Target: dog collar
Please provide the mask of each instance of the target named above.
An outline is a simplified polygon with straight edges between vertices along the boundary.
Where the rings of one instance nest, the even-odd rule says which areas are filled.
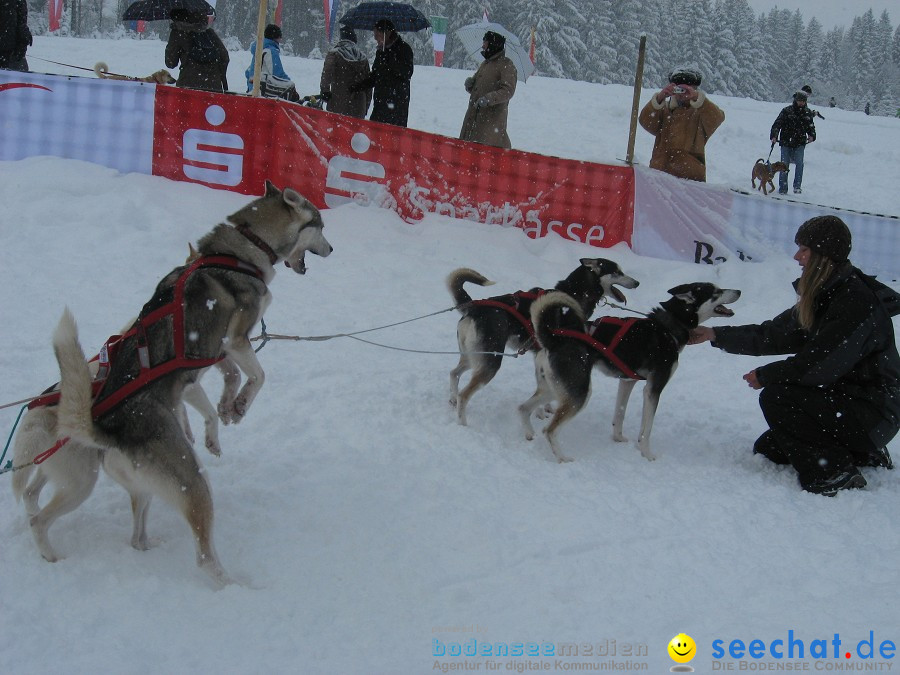
[[[243,223],[236,226],[236,230],[261,250],[268,256],[270,263],[274,266],[278,259],[278,257],[272,248],[264,241],[252,231],[246,223]]]

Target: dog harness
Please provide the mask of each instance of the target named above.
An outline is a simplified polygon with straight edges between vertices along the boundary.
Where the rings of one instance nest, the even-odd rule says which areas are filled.
[[[92,393],[94,400],[92,416],[96,420],[144,387],[163,376],[179,369],[196,369],[208,367],[222,360],[224,356],[209,358],[195,358],[187,356],[185,350],[184,309],[183,303],[184,287],[189,277],[198,269],[211,267],[236,271],[263,279],[263,274],[258,268],[231,255],[213,255],[200,257],[184,269],[174,284],[172,300],[139,317],[132,328],[123,335],[114,335],[107,339],[99,354],[90,360],[99,362],[99,368],[92,382]],[[114,391],[107,393],[101,398],[112,365],[124,341],[133,337],[137,342],[136,352],[139,364],[139,374]],[[147,332],[152,325],[168,317],[172,318],[174,357],[159,364],[151,366]],[[59,388],[55,385],[43,395],[28,404],[28,409],[58,404],[60,396]]]
[[[473,300],[469,305],[478,306],[484,306],[497,308],[505,310],[517,320],[526,330],[530,337],[529,344],[537,344],[533,326],[531,320],[520,311],[520,300],[527,300],[534,301],[548,291],[542,289],[536,292],[526,291],[518,291],[510,295],[513,299],[512,304],[493,299]]]
[[[553,335],[572,338],[579,340],[598,351],[627,378],[637,380],[645,380],[626,364],[615,352],[621,341],[638,319],[634,318],[623,318],[607,316],[596,319],[588,324],[587,332],[568,329],[555,329],[551,331]],[[595,337],[603,325],[619,326],[617,330],[608,344],[604,344]]]

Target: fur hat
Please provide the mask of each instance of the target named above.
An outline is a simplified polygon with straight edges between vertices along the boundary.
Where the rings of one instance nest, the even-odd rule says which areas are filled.
[[[808,98],[808,93],[802,89],[797,91],[793,95],[793,100],[796,101],[801,100],[805,102]]]
[[[493,31],[487,31],[483,37],[483,41],[487,43],[487,48],[481,51],[483,57],[488,58],[502,51],[505,47],[505,43],[506,37]]]
[[[383,18],[376,21],[374,25],[374,28],[383,32],[391,31],[395,31],[395,26],[391,19]]]
[[[836,262],[843,262],[847,260],[852,246],[852,240],[850,230],[841,218],[831,215],[813,217],[802,224],[795,235],[795,243],[799,246],[805,246],[818,253]]]
[[[282,37],[282,29],[278,25],[274,24],[269,24],[265,27],[264,34],[264,38],[272,40],[280,40]]]
[[[357,42],[357,38],[355,30],[350,26],[343,25],[340,29],[339,35],[341,40],[349,40],[355,43]]]
[[[700,85],[703,77],[697,69],[690,67],[681,66],[673,69],[670,73],[668,78],[670,83],[678,85],[686,85],[696,87]]]

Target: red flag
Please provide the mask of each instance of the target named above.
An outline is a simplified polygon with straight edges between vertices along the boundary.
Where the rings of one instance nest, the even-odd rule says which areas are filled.
[[[279,26],[283,25],[282,24],[283,0],[278,0],[275,12],[274,22]]]
[[[49,0],[48,3],[49,25],[48,27],[50,31],[58,31],[60,28],[60,20],[63,8],[63,0]]]
[[[531,27],[531,39],[529,53],[529,57],[532,63],[535,64],[535,33],[536,35],[535,27]]]

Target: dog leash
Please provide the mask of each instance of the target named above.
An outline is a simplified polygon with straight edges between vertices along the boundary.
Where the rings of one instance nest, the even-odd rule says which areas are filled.
[[[385,325],[353,332],[328,335],[310,336],[283,335],[268,333],[264,319],[261,319],[261,335],[249,339],[252,342],[262,340],[262,344],[255,350],[256,354],[271,340],[308,341],[325,341],[341,337],[347,337],[371,345],[404,352],[428,354],[453,355],[483,355],[506,356],[518,359],[519,353],[494,352],[470,352],[419,350],[397,347],[363,339],[355,336],[367,333],[401,325],[437,315],[458,309],[457,305],[436,312]]]
[[[75,69],[84,70],[90,72],[94,72],[94,69],[55,61],[34,56],[30,54],[28,56],[29,59],[39,60],[44,62],[71,68]],[[115,75],[115,73],[107,73],[110,74]]]
[[[771,155],[773,151],[775,146],[775,145],[774,141],[773,143],[772,141],[769,154],[767,158],[766,162],[767,166],[770,162]]]
[[[603,298],[602,301],[603,306],[611,307],[640,315],[645,317],[649,317],[649,314],[628,308],[627,307],[610,302]]]

